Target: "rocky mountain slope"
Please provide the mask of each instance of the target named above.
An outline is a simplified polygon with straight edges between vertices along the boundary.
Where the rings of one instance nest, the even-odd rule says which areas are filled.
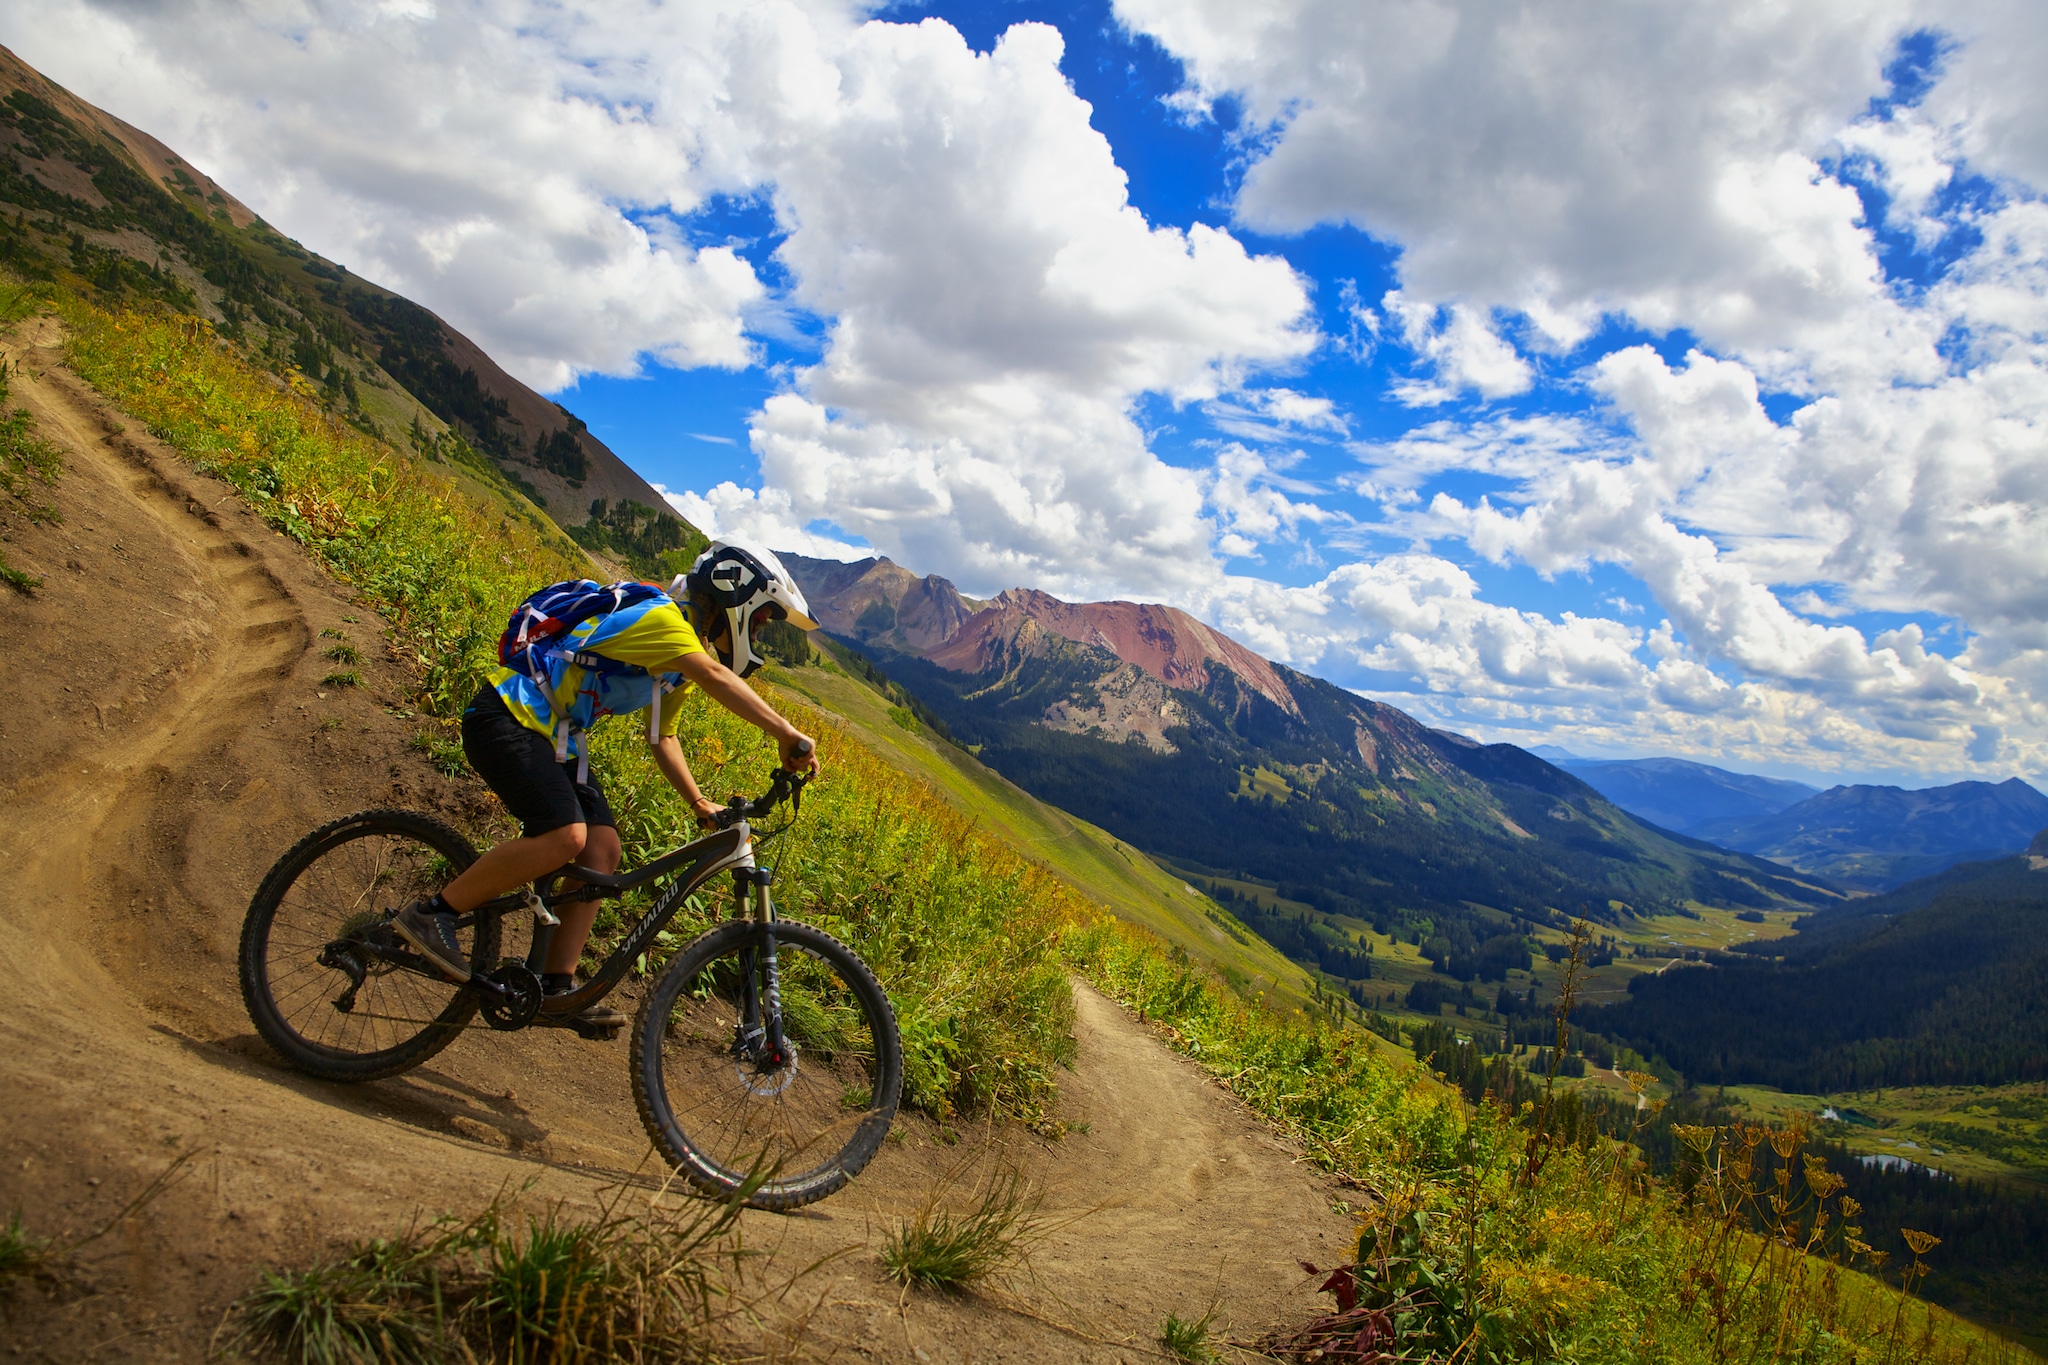
[[[1889,786],[1838,786],[1770,815],[1705,822],[1692,831],[1700,837],[1861,888],[1887,889],[1965,861],[1993,858],[2021,851],[2048,821],[2048,798],[2016,776],[2002,783],[1966,782],[1915,791]]]
[[[1818,789],[1803,783],[1736,772],[1669,756],[1624,760],[1595,760],[1572,757],[1551,759],[1627,811],[1664,828],[1697,836],[1709,821],[1764,818],[1820,793]]]
[[[1370,969],[1354,950],[1359,927],[1440,942],[1455,975],[1494,975],[1526,958],[1525,929],[1581,912],[1599,918],[1680,911],[1688,901],[1746,905],[1821,904],[1836,898],[1832,888],[1760,859],[1726,852],[1642,824],[1575,777],[1511,745],[1484,745],[1425,726],[1406,713],[1267,660],[1173,607],[1120,602],[1069,604],[1032,590],[1009,590],[977,609],[942,579],[919,578],[883,559],[845,565],[788,557],[826,627],[867,651],[992,765],[1035,795],[1095,823],[1197,877],[1254,879],[1314,912],[1315,922],[1253,926],[1342,977]]]
[[[81,275],[112,301],[155,300],[201,316],[322,392],[335,412],[366,430],[449,459],[485,461],[561,524],[594,548],[656,550],[683,545],[694,536],[654,490],[567,411],[509,375],[469,340],[423,307],[349,272],[276,231],[222,187],[160,141],[76,97],[0,47],[0,264],[25,279],[50,279],[60,270]],[[629,502],[647,510],[643,516],[617,510]]]

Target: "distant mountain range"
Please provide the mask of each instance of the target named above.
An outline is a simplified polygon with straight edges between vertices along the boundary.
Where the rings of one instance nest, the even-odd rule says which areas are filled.
[[[1664,757],[1623,760],[1595,760],[1566,755],[1550,760],[1579,777],[1621,807],[1664,828],[1697,836],[1706,822],[1764,817],[1819,794],[1819,789],[1802,783],[1739,773],[1683,759]]]
[[[1857,889],[1885,890],[1963,862],[1999,857],[2021,850],[2048,822],[2048,798],[2017,777],[2000,784],[1969,782],[1918,790],[1873,785],[1839,786],[1824,792],[1802,783],[1745,774],[1667,756],[1617,761],[1586,759],[1548,745],[1537,750],[1626,810],[1654,824],[1726,847],[1759,855]]]
[[[1860,898],[1814,914],[1792,938],[1746,945],[1746,952],[1703,966],[1677,966],[1632,980],[1627,1002],[1579,1013],[1583,1025],[1665,1059],[1699,1083],[1763,1083],[1806,1094],[1905,1085],[1985,1085],[2048,1078],[2048,860],[2017,855],[1958,866],[1877,897]]]
[[[1996,784],[1974,781],[1915,791],[1889,786],[1839,786],[1772,814],[1707,821],[1695,826],[1695,835],[1855,887],[1883,890],[1963,862],[1993,858],[2018,852],[2048,823],[2048,798],[2017,777]]]
[[[1581,912],[1599,918],[1672,911],[1687,899],[1738,905],[1829,904],[1838,893],[1821,881],[1644,825],[1568,773],[1512,745],[1485,745],[1425,726],[1407,713],[1269,661],[1173,607],[1123,602],[1067,603],[1030,589],[1011,589],[986,602],[963,597],[943,578],[917,576],[882,558],[847,564],[784,555],[825,629],[865,652],[1012,781],[1201,879],[1259,881],[1302,908],[1284,922],[1253,924],[1285,950],[1343,975],[1363,976],[1353,936],[1364,925],[1431,938],[1456,975],[1496,975],[1517,954],[1526,962],[1525,930]]]
[[[74,278],[110,301],[154,302],[199,315],[283,373],[296,369],[338,416],[403,447],[410,443],[460,477],[473,475],[534,503],[585,546],[643,560],[703,542],[654,490],[568,411],[509,375],[470,340],[429,311],[284,237],[192,164],[153,137],[79,99],[0,47],[0,205],[6,205],[0,257],[21,278]]]

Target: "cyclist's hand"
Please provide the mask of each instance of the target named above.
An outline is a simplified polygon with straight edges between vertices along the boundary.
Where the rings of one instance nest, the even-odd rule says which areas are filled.
[[[716,817],[724,811],[726,807],[700,795],[690,804],[700,828],[711,829],[716,827]]]
[[[820,771],[815,744],[808,736],[793,731],[779,742],[781,762],[784,769],[791,772],[808,772],[816,773]]]

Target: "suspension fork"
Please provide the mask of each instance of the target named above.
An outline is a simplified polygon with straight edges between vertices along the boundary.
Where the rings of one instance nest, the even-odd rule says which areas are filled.
[[[755,960],[748,962],[742,987],[744,1011],[743,1030],[750,1040],[759,1038],[769,1052],[779,1055],[785,1051],[782,1021],[778,953],[773,927],[775,915],[771,892],[772,871],[756,867],[735,869],[735,914],[749,913],[748,899],[752,899],[751,916],[760,932],[759,945],[748,952]]]

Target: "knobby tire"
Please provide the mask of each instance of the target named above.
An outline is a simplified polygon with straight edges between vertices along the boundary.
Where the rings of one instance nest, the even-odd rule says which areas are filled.
[[[370,987],[358,993],[359,1024],[399,1023],[395,1039],[371,1048],[350,1046],[347,1016],[331,1007],[348,982],[344,973],[315,962],[322,924],[360,924],[421,894],[432,894],[476,860],[476,851],[460,833],[433,817],[401,810],[372,810],[340,818],[306,835],[272,866],[252,899],[240,938],[239,967],[244,1000],[259,1035],[294,1068],[320,1079],[349,1082],[374,1080],[411,1070],[449,1045],[478,1011],[476,994],[451,983],[427,979],[401,968],[371,976]],[[497,956],[500,926],[496,916],[484,916],[468,930],[467,951],[473,963],[492,964]],[[390,840],[398,860],[387,868],[369,841]],[[407,1012],[396,1015],[380,1003],[388,981],[390,995],[404,999]],[[421,850],[446,860],[445,876]]]
[[[797,1064],[774,1096],[759,1094],[779,1078],[741,1075],[745,1066],[719,1057],[736,1030],[736,1015],[728,1005],[750,948],[758,952],[763,928],[752,920],[734,920],[709,930],[679,952],[641,1002],[630,1048],[635,1103],[651,1140],[681,1175],[709,1195],[729,1199],[757,1181],[746,1202],[770,1210],[791,1210],[835,1193],[864,1168],[889,1133],[900,1096],[903,1057],[893,1008],[872,974],[851,950],[823,930],[791,920],[775,920],[772,931],[784,963],[785,1022],[798,1046]]]

